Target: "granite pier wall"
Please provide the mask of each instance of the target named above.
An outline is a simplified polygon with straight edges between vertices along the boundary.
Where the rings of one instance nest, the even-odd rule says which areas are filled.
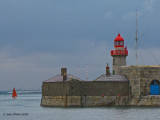
[[[82,106],[87,107],[104,106],[113,106],[124,105],[128,104],[128,96],[120,96],[122,97],[118,96],[44,96],[42,97],[41,106],[58,107],[75,107],[73,106],[84,107]]]

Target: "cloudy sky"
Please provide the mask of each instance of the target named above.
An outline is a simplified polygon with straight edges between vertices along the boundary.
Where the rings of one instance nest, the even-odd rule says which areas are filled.
[[[135,64],[135,54],[134,50],[135,46],[136,16],[136,8],[138,12],[138,46],[139,50],[138,59],[139,64],[144,65],[160,64],[160,47],[159,49],[160,42],[159,38],[160,32],[160,0],[119,0],[121,1],[113,0],[1,0],[0,3],[0,90],[6,90],[11,89],[14,87],[22,89],[40,89],[43,81],[60,73],[60,68],[64,66],[68,68],[68,72],[85,80],[85,66],[88,65],[88,79],[92,80],[105,72],[105,67],[107,62],[112,66],[112,57],[110,56],[110,52],[113,48],[113,41],[119,32],[125,40],[125,44],[129,50],[129,55],[127,58],[127,64],[130,65]]]

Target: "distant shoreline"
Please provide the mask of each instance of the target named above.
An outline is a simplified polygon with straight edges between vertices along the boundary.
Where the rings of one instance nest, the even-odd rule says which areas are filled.
[[[17,94],[29,94],[42,93],[40,90],[16,90]],[[12,93],[11,89],[10,91],[0,91],[0,95],[7,94],[12,94]]]

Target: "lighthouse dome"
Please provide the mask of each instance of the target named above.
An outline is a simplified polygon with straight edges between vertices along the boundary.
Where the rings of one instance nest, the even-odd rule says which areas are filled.
[[[124,41],[124,40],[121,36],[119,32],[118,35],[115,39],[114,41]]]

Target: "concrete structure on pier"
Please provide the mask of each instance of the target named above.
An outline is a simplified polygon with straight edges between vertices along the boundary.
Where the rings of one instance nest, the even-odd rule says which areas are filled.
[[[128,54],[127,47],[124,47],[124,39],[118,34],[114,41],[114,50],[111,51],[111,55],[113,58],[113,69],[111,74],[107,63],[106,70],[106,74],[104,74],[92,81],[84,81],[74,76],[67,73],[67,68],[61,68],[61,74],[55,76],[47,80],[43,81],[42,86],[42,93],[41,106],[56,106],[60,107],[81,106],[100,106],[117,105],[115,106],[123,105],[127,105],[160,106],[160,95],[159,97],[160,89],[160,65],[148,65],[144,66],[140,65],[134,66],[126,66],[126,58]]]

